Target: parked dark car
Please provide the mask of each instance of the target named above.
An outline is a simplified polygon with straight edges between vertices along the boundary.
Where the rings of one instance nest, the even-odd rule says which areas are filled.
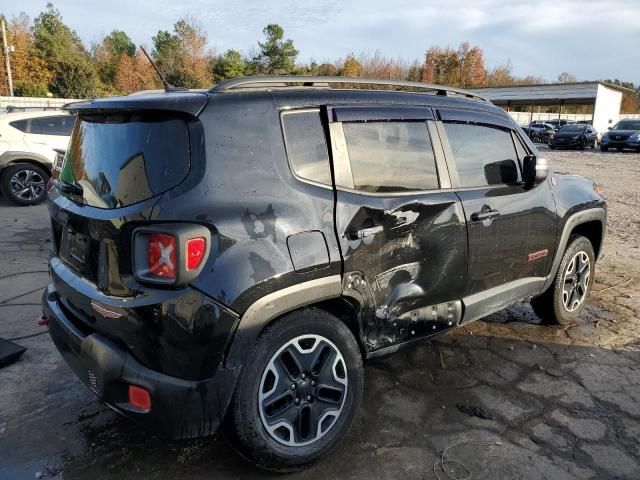
[[[554,127],[548,123],[532,122],[527,126],[522,128],[525,132],[534,143],[548,143],[549,139],[554,132]]]
[[[628,120],[621,120],[602,135],[600,147],[601,151],[608,151],[609,148],[615,148],[619,151],[626,149],[631,149],[640,152],[640,119],[630,119]]]
[[[213,434],[223,421],[233,445],[261,468],[280,471],[294,470],[325,455],[345,434],[356,416],[363,392],[363,362],[484,317],[522,299],[531,299],[534,310],[546,323],[569,323],[580,315],[593,282],[595,265],[605,234],[606,205],[592,181],[582,177],[555,173],[507,113],[475,94],[452,88],[418,83],[336,77],[295,77],[250,77],[226,81],[205,92],[179,91],[85,101],[68,107],[79,116],[61,170],[48,199],[52,225],[51,283],[43,293],[43,307],[54,343],[74,371],[95,394],[114,409],[175,438]],[[380,85],[405,91],[349,89],[350,84]]]
[[[545,120],[545,123],[552,125],[554,129],[556,132],[560,130],[563,126],[567,125],[576,124],[573,121],[564,119],[551,119],[549,120]]]
[[[561,127],[559,131],[552,135],[549,140],[549,146],[551,149],[558,148],[572,148],[576,149],[595,148],[598,144],[598,136],[596,131],[592,126],[581,124],[571,124]]]

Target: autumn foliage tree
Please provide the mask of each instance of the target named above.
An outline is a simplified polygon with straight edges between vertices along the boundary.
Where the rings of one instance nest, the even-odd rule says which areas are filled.
[[[176,86],[191,88],[202,88],[210,86],[213,81],[211,66],[213,54],[207,48],[207,38],[199,23],[193,19],[184,18],[175,23],[173,32],[159,30],[157,35],[153,37],[154,48],[152,54],[160,69],[168,82]]]
[[[163,87],[151,65],[148,60],[140,50],[136,50],[133,56],[130,56],[126,53],[122,53],[119,58],[116,67],[116,75],[114,81],[115,86],[120,93],[127,94],[143,90],[158,89]]]
[[[478,46],[471,47],[468,42],[462,42],[457,50],[447,47],[443,48],[436,46],[429,48],[425,55],[425,63],[422,75],[423,82],[465,87],[474,87],[483,86],[487,76],[482,49]]]
[[[26,14],[22,13],[10,21],[7,26],[7,40],[9,45],[13,45],[14,50],[11,54],[12,77],[14,84],[14,91],[17,96],[27,96],[46,95],[48,91],[48,84],[53,74],[48,68],[47,64],[37,53],[35,48],[33,32],[30,25],[31,20]],[[6,73],[3,67],[1,78],[5,81],[0,81],[0,93],[4,95],[8,94],[8,83],[6,79]]]
[[[114,30],[106,36],[99,43],[92,45],[92,57],[100,80],[102,84],[102,89],[107,93],[116,93],[114,89],[118,72],[118,66],[123,55],[132,58],[136,52],[136,47],[134,43],[124,31]]]

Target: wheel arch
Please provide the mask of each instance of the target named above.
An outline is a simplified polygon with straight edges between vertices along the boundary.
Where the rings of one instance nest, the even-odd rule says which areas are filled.
[[[38,154],[35,154],[31,152],[5,152],[0,158],[0,176],[7,167],[14,165],[26,163],[34,165],[44,169],[50,176],[52,171],[52,165],[50,160]]]
[[[559,240],[551,270],[543,287],[542,292],[546,291],[553,282],[563,256],[571,237],[577,235],[582,235],[588,238],[593,246],[596,258],[597,259],[601,251],[606,231],[606,211],[604,207],[597,207],[579,211],[573,214],[566,220],[561,234]]]
[[[303,308],[318,308],[333,315],[345,323],[355,337],[362,353],[364,354],[361,328],[359,318],[360,303],[357,299],[343,295],[341,274],[330,276],[301,283],[267,295],[254,302],[245,312],[239,320],[229,346],[225,361],[227,368],[242,368],[249,353],[260,335],[266,327],[288,313]]]

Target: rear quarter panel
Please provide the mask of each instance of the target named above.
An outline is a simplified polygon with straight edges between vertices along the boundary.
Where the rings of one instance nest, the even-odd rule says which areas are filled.
[[[270,93],[241,92],[232,94],[212,94],[209,103],[200,116],[204,131],[203,158],[192,158],[193,166],[185,183],[190,187],[178,188],[166,193],[156,206],[152,216],[152,221],[179,220],[197,222],[209,227],[213,232],[211,254],[202,272],[193,285],[238,313],[243,313],[254,301],[271,292],[305,281],[340,273],[340,255],[333,226],[333,190],[301,182],[294,177],[289,168],[277,108]],[[322,267],[296,273],[286,241],[290,236],[308,231],[319,231],[324,235],[330,263]]]

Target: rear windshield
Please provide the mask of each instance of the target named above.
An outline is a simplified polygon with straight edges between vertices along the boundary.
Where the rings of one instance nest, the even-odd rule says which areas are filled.
[[[60,180],[79,185],[83,191],[82,196],[69,194],[73,200],[101,208],[116,208],[136,203],[168,190],[179,184],[188,172],[190,160],[188,127],[184,120],[176,118],[153,118],[137,115],[101,116],[81,116],[76,122],[60,175]]]

